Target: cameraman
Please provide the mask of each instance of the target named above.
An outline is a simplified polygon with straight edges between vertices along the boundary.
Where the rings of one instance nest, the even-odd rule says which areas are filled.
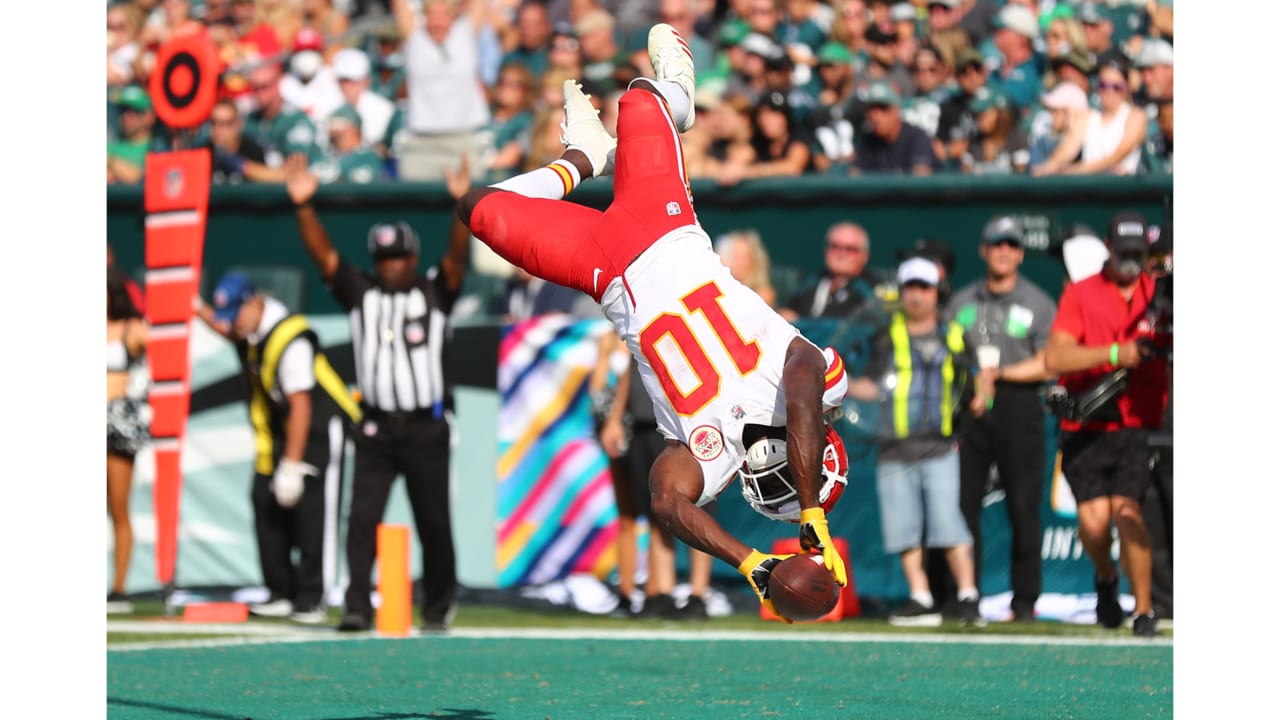
[[[1062,470],[1077,502],[1078,530],[1083,547],[1094,564],[1098,623],[1109,628],[1119,627],[1125,619],[1118,600],[1119,577],[1110,555],[1112,523],[1119,533],[1121,566],[1125,569],[1135,601],[1134,636],[1147,637],[1156,635],[1156,620],[1151,601],[1151,545],[1140,507],[1150,484],[1148,432],[1160,429],[1168,396],[1168,364],[1165,356],[1144,340],[1152,332],[1149,309],[1156,296],[1156,281],[1144,271],[1149,253],[1147,225],[1140,213],[1125,211],[1113,216],[1105,239],[1110,255],[1101,272],[1064,288],[1045,354],[1048,371],[1061,375],[1061,383],[1072,396],[1093,395],[1108,383],[1119,383],[1115,396],[1085,417],[1072,411],[1061,415]]]

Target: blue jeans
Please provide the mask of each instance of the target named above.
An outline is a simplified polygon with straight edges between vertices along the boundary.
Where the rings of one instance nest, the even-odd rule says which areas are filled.
[[[922,545],[922,536],[926,547],[948,548],[973,543],[959,504],[959,456],[955,449],[940,457],[914,462],[883,461],[877,464],[877,487],[880,505],[883,540],[886,553],[896,554]]]

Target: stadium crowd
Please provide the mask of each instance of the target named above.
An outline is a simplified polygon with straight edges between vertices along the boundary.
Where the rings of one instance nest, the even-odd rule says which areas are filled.
[[[750,178],[819,174],[846,176],[866,173],[1065,174],[1170,174],[1173,154],[1172,0],[660,0],[114,0],[108,4],[108,183],[140,183],[145,151],[202,145],[212,148],[216,183],[282,182],[284,157],[302,151],[323,181],[443,180],[442,171],[464,151],[470,153],[475,181],[494,182],[558,158],[563,79],[580,78],[611,130],[619,97],[631,78],[651,74],[644,36],[653,22],[669,22],[687,37],[699,72],[695,105],[702,118],[683,140],[689,175],[729,186]],[[173,131],[159,122],[145,89],[160,44],[181,35],[206,35],[222,63],[218,109],[195,131]]]

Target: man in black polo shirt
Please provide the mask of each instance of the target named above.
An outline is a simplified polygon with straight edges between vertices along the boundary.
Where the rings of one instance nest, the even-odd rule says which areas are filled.
[[[931,139],[924,131],[902,120],[899,96],[887,82],[876,82],[869,87],[865,98],[866,112],[866,124],[855,145],[855,155],[850,174],[878,173],[922,175],[931,175],[937,163]]]
[[[987,265],[987,276],[957,291],[950,301],[948,314],[965,329],[965,345],[974,348],[982,373],[994,375],[996,392],[990,409],[981,417],[961,416],[961,506],[973,538],[976,575],[981,590],[981,524],[982,502],[993,462],[997,468],[1012,532],[1011,584],[1013,593],[1012,608],[1016,621],[1033,621],[1035,604],[1041,591],[1040,512],[1045,484],[1045,412],[1038,391],[1051,376],[1044,365],[1045,348],[1056,310],[1054,300],[1017,271],[1024,258],[1022,227],[1014,216],[996,216],[984,227],[979,253]]]
[[[376,223],[368,233],[368,246],[376,272],[360,271],[338,255],[311,202],[318,187],[318,179],[308,171],[306,158],[297,154],[286,161],[286,189],[293,202],[303,243],[336,300],[349,315],[363,418],[355,434],[355,469],[346,548],[350,574],[340,631],[367,631],[372,625],[371,577],[376,551],[376,526],[381,522],[394,478],[403,473],[422,550],[422,628],[428,630],[445,631],[453,615],[456,581],[449,498],[450,429],[446,412],[451,406],[451,392],[444,382],[443,355],[449,333],[448,318],[460,291],[469,259],[470,231],[455,219],[444,255],[422,275],[417,272],[421,242],[406,222]],[[449,193],[457,200],[470,188],[469,163],[464,159],[459,173],[445,172]]]

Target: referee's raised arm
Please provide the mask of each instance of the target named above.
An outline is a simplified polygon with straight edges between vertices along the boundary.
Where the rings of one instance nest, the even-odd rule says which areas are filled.
[[[327,282],[331,281],[339,265],[339,256],[327,232],[320,221],[311,202],[318,188],[319,179],[308,170],[308,158],[303,154],[297,153],[287,159],[285,165],[285,184],[286,190],[295,208],[295,212],[303,243],[311,257],[321,272],[323,279]]]
[[[465,223],[454,213],[449,235],[449,245],[440,263],[441,268],[448,290],[452,293],[457,293],[461,288],[469,262],[470,241],[471,233]],[[464,152],[460,158],[459,168],[456,172],[449,168],[444,169],[447,190],[456,202],[471,189],[470,157]]]

